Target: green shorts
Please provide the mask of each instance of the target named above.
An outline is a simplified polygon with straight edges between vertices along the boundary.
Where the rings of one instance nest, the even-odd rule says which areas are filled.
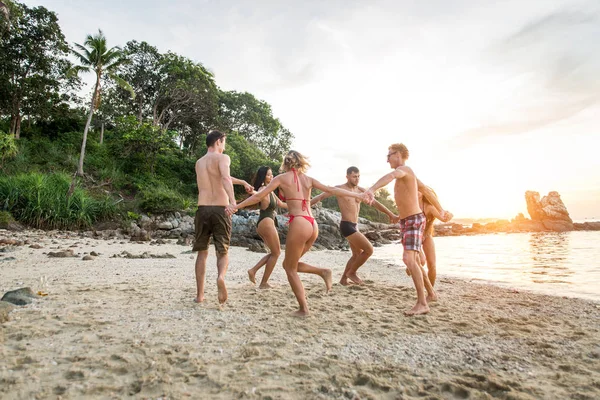
[[[226,214],[224,206],[199,206],[195,218],[195,242],[193,247],[193,251],[204,251],[208,250],[210,238],[212,235],[216,251],[221,254],[227,254],[230,242],[231,232],[232,226],[231,221],[231,217]]]

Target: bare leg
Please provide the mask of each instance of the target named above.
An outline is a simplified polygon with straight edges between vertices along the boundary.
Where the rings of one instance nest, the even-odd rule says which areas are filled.
[[[360,250],[355,260],[347,274],[348,279],[357,284],[363,284],[362,280],[358,277],[356,273],[359,268],[364,264],[373,253],[373,247],[369,240],[360,232],[357,232],[347,237],[347,238],[351,245]]]
[[[307,316],[309,313],[308,304],[305,295],[305,291],[298,274],[298,261],[305,250],[305,244],[309,241],[313,231],[312,226],[302,218],[296,218],[290,225],[287,237],[286,244],[285,257],[283,262],[283,266],[286,272],[289,283],[299,304],[299,310],[293,313],[294,316]]]
[[[271,254],[267,254],[259,260],[259,262],[253,267],[249,269],[248,270],[248,277],[251,282],[255,284],[256,283],[255,276],[259,269],[266,264]]]
[[[426,300],[428,303],[437,301],[438,299],[437,293],[435,291],[423,267],[422,260],[420,256],[421,252],[419,252],[419,254],[416,258],[422,273],[424,284],[427,294]]]
[[[259,226],[259,233],[270,250],[269,256],[266,262],[265,270],[259,288],[264,289],[272,288],[268,281],[274,269],[281,252],[279,237],[275,226],[273,220],[269,219],[264,219]]]
[[[224,304],[227,300],[228,296],[227,289],[225,283],[225,275],[227,271],[228,267],[228,254],[226,253],[223,254],[217,253],[217,261],[218,275],[217,280],[218,296],[218,300],[220,304]]]
[[[417,292],[417,302],[413,308],[405,312],[405,315],[410,316],[429,313],[429,308],[426,299],[424,285],[423,274],[419,262],[417,261],[418,253],[417,251],[409,250],[404,250],[403,260],[410,272]]]
[[[433,238],[430,236],[426,236],[423,243],[423,250],[425,254],[427,262],[428,277],[433,287],[435,285],[436,277],[436,267],[437,269],[435,246]]]
[[[198,251],[195,266],[195,272],[197,287],[197,294],[194,300],[195,302],[200,303],[204,301],[204,288],[206,269],[206,263],[208,255],[208,250],[203,251]]]
[[[332,272],[330,269],[315,267],[308,264],[304,262],[298,262],[298,272],[315,274],[320,276],[324,279],[326,286],[326,292],[330,292],[332,285]],[[309,240],[305,243],[304,248],[302,252],[302,256],[308,252],[316,240],[318,236],[318,225],[314,223],[312,235]]]
[[[312,266],[304,262],[299,262],[297,265],[297,271],[302,273],[306,273],[318,275],[322,277],[325,282],[326,286],[326,292],[330,291],[332,287],[332,271],[329,269]]]
[[[351,247],[352,255],[351,257],[348,261],[346,265],[345,269],[341,277],[340,282],[341,285],[346,286],[351,285],[349,284],[347,275],[356,259],[358,255],[355,253],[355,249]]]

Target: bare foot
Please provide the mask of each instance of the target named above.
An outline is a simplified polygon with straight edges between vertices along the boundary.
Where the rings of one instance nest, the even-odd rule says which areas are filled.
[[[348,277],[344,275],[345,276],[342,276],[339,283],[344,286],[348,286],[351,285],[351,282],[348,282]]]
[[[256,272],[252,269],[248,269],[247,271],[249,280],[254,284],[256,284],[255,276]]]
[[[227,290],[224,279],[217,279],[218,295],[218,300],[220,304],[224,304],[227,300],[228,296]]]
[[[352,282],[358,285],[362,285],[363,283],[363,281],[355,274],[349,274],[348,277]]]
[[[271,289],[274,287],[272,286],[268,283],[264,283],[263,285],[262,282],[259,286],[259,289]]]
[[[436,293],[431,294],[433,295],[427,295],[426,299],[428,303],[430,302],[434,302],[438,301],[438,297]]]
[[[203,300],[205,300],[203,296],[201,297],[196,297],[194,300],[195,303],[201,303],[205,301]]]
[[[407,316],[410,316],[426,314],[430,311],[429,306],[425,305],[416,304],[413,308],[403,313]]]
[[[326,286],[326,292],[328,292],[331,290],[332,286],[332,271],[329,269],[324,269],[324,270],[321,275],[325,282]]]
[[[291,312],[291,316],[296,317],[307,317],[309,314],[308,310],[298,310],[292,313]]]

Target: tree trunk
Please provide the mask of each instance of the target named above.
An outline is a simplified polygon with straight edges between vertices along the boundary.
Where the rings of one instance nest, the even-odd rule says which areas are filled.
[[[16,115],[12,114],[9,128],[9,134],[13,135],[15,134],[16,122]]]
[[[15,135],[15,139],[19,139],[20,137],[20,129],[21,121],[20,108],[20,104],[19,102],[15,103],[13,101],[13,109],[12,111],[10,125],[9,130],[9,134]]]
[[[142,92],[139,96],[139,103],[138,120],[141,125],[142,121],[143,115],[142,116],[143,106],[143,94]]]
[[[101,125],[100,140],[100,145],[104,144],[103,143],[104,131],[104,123],[103,121]]]
[[[95,86],[92,96],[92,98],[88,118],[84,129],[82,145],[80,155],[77,172],[78,177],[84,175],[83,167],[83,163],[85,155],[85,151],[87,139],[87,135],[90,127],[95,107],[95,103],[97,96],[97,91],[99,86],[100,78],[99,74],[97,74],[97,78]]]
[[[20,113],[18,113],[17,116],[16,120],[15,139],[20,139],[21,118],[21,117]]]

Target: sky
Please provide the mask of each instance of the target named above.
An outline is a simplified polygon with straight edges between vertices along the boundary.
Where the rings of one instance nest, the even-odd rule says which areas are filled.
[[[102,29],[111,45],[123,46],[129,40],[146,41],[163,52],[170,50],[203,64],[215,74],[217,84],[224,90],[247,91],[271,104],[275,116],[296,136],[292,147],[311,158],[309,175],[329,185],[345,183],[345,170],[352,165],[361,169],[361,186],[369,186],[390,170],[385,158],[389,144],[402,142],[410,149],[408,164],[422,181],[436,191],[444,208],[463,218],[513,218],[518,212],[527,215],[524,192],[531,189],[543,195],[558,190],[573,219],[600,218],[600,54],[597,43],[600,36],[600,2],[565,0],[428,0],[367,1],[337,0],[270,1],[184,0],[157,1],[119,0],[26,0],[28,6],[42,5],[58,14],[60,24],[68,42],[83,42],[86,35]]]

